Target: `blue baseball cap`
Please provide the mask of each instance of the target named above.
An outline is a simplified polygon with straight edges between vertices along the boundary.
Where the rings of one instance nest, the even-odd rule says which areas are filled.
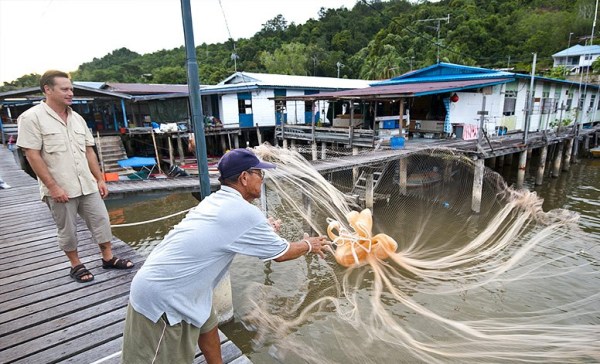
[[[230,151],[223,155],[217,166],[220,173],[220,178],[225,179],[234,176],[250,169],[276,169],[275,165],[271,163],[262,161],[250,149],[244,148],[239,148]]]

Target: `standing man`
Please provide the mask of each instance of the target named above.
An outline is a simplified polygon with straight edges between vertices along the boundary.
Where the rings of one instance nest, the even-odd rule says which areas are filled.
[[[80,283],[93,281],[94,275],[81,263],[77,249],[77,213],[84,219],[101,251],[103,268],[127,269],[133,267],[133,263],[126,259],[119,259],[113,256],[111,246],[112,235],[108,214],[102,199],[109,194],[93,148],[94,140],[84,119],[70,108],[73,101],[73,87],[67,73],[50,69],[40,78],[40,87],[46,99],[23,113],[18,120],[18,134],[17,145],[22,148],[28,161],[38,178],[42,200],[47,204],[57,225],[59,246],[65,253],[71,264],[70,276]]]
[[[170,231],[160,244],[154,249],[132,281],[128,311],[125,324],[122,357],[122,364],[153,363],[192,363],[197,344],[202,351],[208,364],[222,364],[217,315],[212,307],[213,290],[226,273],[236,254],[242,254],[279,262],[294,259],[311,252],[324,257],[323,249],[327,243],[324,237],[306,237],[300,241],[290,243],[276,234],[275,227],[271,225],[259,208],[250,203],[260,197],[265,169],[274,169],[275,165],[261,161],[248,149],[234,149],[223,156],[219,162],[221,189],[207,197]]]

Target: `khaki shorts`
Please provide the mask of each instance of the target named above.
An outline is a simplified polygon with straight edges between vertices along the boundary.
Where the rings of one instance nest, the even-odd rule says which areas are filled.
[[[87,195],[84,195],[70,199],[65,203],[57,203],[49,197],[43,197],[50,210],[57,227],[57,238],[60,248],[64,251],[76,251],[78,246],[77,237],[77,214],[82,217],[91,233],[94,241],[98,244],[106,243],[111,241],[112,235],[108,213],[105,205],[98,192]]]
[[[129,304],[125,324],[121,363],[126,364],[156,363],[154,364],[189,363],[193,362],[200,333],[205,333],[215,328],[218,324],[218,318],[213,308],[205,324],[200,328],[183,321],[175,325],[170,326],[164,314],[156,324],[136,311]]]

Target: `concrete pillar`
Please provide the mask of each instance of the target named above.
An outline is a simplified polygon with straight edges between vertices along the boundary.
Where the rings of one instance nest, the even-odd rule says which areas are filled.
[[[551,176],[557,178],[560,174],[561,163],[562,161],[563,155],[564,143],[559,141],[557,151],[554,158],[553,163],[552,173]]]
[[[288,149],[288,141],[287,139],[283,139],[283,143],[282,141],[283,147],[284,149]]]
[[[589,152],[590,146],[590,137],[589,135],[585,135],[584,138],[584,145],[583,149],[586,156]]]
[[[565,171],[569,171],[570,167],[570,163],[573,149],[574,141],[573,137],[572,138],[568,140],[566,149],[564,153],[564,159],[562,165],[562,170]]]
[[[535,183],[537,185],[542,185],[545,170],[546,162],[548,151],[548,146],[544,145],[541,149],[539,162]]]
[[[235,149],[238,149],[239,147],[239,136],[238,134],[234,134],[234,145]]]
[[[318,160],[318,146],[316,142],[314,142],[311,144],[312,160]]]
[[[321,159],[324,160],[327,158],[327,144],[326,142],[322,142],[321,145]]]
[[[472,200],[472,211],[478,214],[481,210],[481,202],[482,198],[483,182],[484,172],[485,166],[484,159],[478,159],[474,162],[475,166],[473,183]]]
[[[372,210],[373,209],[374,201],[374,190],[373,175],[373,171],[369,170],[366,175],[365,196],[365,207],[368,208]]]
[[[408,163],[406,158],[403,158],[399,160],[399,184],[400,192],[403,196],[407,194],[407,165]]]
[[[296,140],[292,139],[291,142],[291,150],[296,151],[297,151]]]
[[[521,188],[524,184],[525,172],[527,164],[527,158],[528,152],[526,151],[521,151],[519,157],[518,171],[517,180],[517,188]]]

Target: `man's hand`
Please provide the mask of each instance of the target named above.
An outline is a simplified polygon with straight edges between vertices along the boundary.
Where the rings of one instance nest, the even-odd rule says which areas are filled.
[[[314,254],[318,254],[321,258],[325,258],[325,250],[333,251],[330,246],[331,242],[324,236],[309,237],[307,233],[304,233],[304,237],[303,241],[308,243],[311,247],[309,251]]]
[[[69,201],[69,198],[65,191],[60,187],[56,185],[56,186],[50,189],[49,190],[52,199],[57,203],[65,203]]]
[[[269,223],[272,227],[275,232],[279,232],[281,227],[281,220],[279,219],[276,220],[275,218],[271,217],[269,217],[268,220]]]
[[[107,197],[109,193],[108,189],[105,182],[106,181],[100,180],[97,182],[98,186],[100,195],[103,199]]]

